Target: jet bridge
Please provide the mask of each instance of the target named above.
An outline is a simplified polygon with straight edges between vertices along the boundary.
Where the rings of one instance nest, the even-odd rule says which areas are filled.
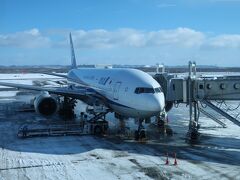
[[[240,76],[221,75],[215,76],[217,75],[197,75],[197,68],[195,62],[189,62],[189,70],[188,75],[181,75],[183,76],[175,75],[170,75],[166,73],[162,73],[154,75],[154,78],[160,83],[163,88],[166,100],[166,104],[171,102],[175,104],[184,103],[188,105],[189,109],[189,131],[188,133],[191,139],[197,139],[198,135],[199,135],[198,131],[199,127],[198,121],[200,112],[204,114],[219,124],[223,127],[226,127],[226,124],[205,110],[204,111],[204,107],[208,107],[215,111],[238,126],[240,126],[240,120],[238,119],[239,113],[235,116],[229,113],[229,108],[224,109],[218,105],[226,101],[238,102],[237,107],[233,109],[236,110],[240,107]],[[202,107],[198,106],[202,105]]]

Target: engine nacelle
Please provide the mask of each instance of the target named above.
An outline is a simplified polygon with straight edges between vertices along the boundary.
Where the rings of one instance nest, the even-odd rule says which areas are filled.
[[[57,99],[53,97],[48,93],[43,93],[41,94],[35,98],[34,103],[34,107],[36,112],[42,115],[46,116],[50,116],[56,113],[59,108],[59,104]]]

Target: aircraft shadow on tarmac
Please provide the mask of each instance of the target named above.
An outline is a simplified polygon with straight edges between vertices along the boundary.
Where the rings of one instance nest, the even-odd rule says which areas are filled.
[[[16,138],[15,140],[3,145],[1,142],[0,146],[2,149],[6,149],[14,151],[36,153],[44,154],[61,155],[66,155],[86,153],[92,150],[99,149],[118,151],[132,153],[145,155],[158,156],[165,156],[167,152],[171,156],[176,152],[178,159],[190,161],[196,164],[203,162],[208,162],[232,165],[239,165],[240,159],[239,153],[239,149],[240,139],[228,138],[203,136],[201,143],[195,145],[183,144],[179,145],[172,143],[171,144],[159,141],[155,142],[148,141],[147,143],[141,143],[133,141],[126,141],[118,138],[110,137],[81,136],[80,136],[66,136],[62,137],[40,137],[21,139]],[[204,139],[208,139],[210,138],[216,142],[222,142],[221,146],[215,146],[214,144],[207,142],[205,144]]]
[[[20,152],[24,152],[44,154],[61,155],[81,154],[89,152],[96,149],[100,149],[117,151],[128,152],[126,156],[130,153],[134,153],[143,155],[160,156],[165,156],[167,152],[171,157],[173,153],[177,153],[177,159],[191,161],[195,163],[208,162],[233,165],[240,165],[240,158],[239,154],[240,148],[240,139],[229,137],[219,137],[202,134],[199,144],[193,145],[183,142],[179,143],[179,139],[175,139],[175,135],[169,138],[154,140],[150,140],[146,143],[140,143],[133,140],[129,141],[120,139],[115,137],[75,136],[45,137],[39,137],[22,139],[16,138],[17,130],[17,122],[8,120],[4,122],[0,122],[0,148]],[[185,132],[184,128],[180,127],[181,122],[177,120],[177,126],[174,127],[182,130],[177,133]],[[17,115],[20,120],[27,119],[24,115]],[[35,115],[28,114],[28,118],[33,119]],[[182,117],[175,115],[174,119],[182,119]],[[12,130],[7,131],[8,128]],[[9,132],[13,130],[15,132]]]

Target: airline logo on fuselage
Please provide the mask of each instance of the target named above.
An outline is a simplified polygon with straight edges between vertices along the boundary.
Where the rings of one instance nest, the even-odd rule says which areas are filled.
[[[102,85],[105,85],[110,78],[111,77],[104,77],[100,78],[100,79],[98,83]]]

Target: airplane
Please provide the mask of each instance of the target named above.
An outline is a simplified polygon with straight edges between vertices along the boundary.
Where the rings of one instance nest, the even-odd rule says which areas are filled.
[[[165,105],[165,101],[164,94],[160,85],[152,76],[140,70],[135,69],[121,68],[100,69],[96,68],[77,68],[77,66],[71,32],[69,36],[70,41],[71,57],[71,69],[67,75],[48,73],[48,74],[68,79],[67,80],[68,87],[51,88],[41,87],[30,85],[19,84],[3,82],[0,82],[0,85],[22,89],[33,90],[42,92],[39,96],[35,98],[34,105],[36,112],[37,112],[43,115],[51,115],[55,113],[59,106],[59,102],[51,95],[57,95],[62,97],[80,100],[92,106],[96,104],[100,104],[107,108],[112,112],[122,117],[131,118],[140,118],[138,119],[148,118],[157,115],[164,111]],[[138,132],[142,127],[140,120]]]

